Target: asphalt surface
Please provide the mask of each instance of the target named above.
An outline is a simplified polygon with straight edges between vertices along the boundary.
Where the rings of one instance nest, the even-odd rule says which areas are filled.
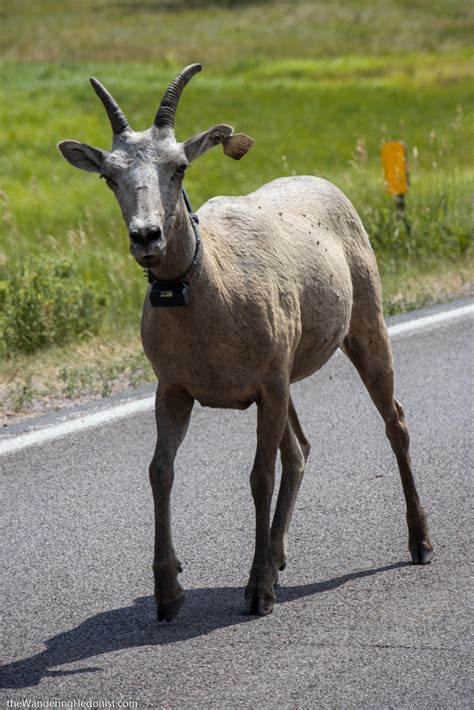
[[[471,708],[472,649],[469,568],[472,432],[472,320],[467,318],[393,340],[398,396],[404,405],[412,439],[412,454],[420,495],[429,513],[436,558],[428,567],[409,566],[403,498],[396,465],[380,419],[350,363],[339,353],[321,372],[293,388],[294,402],[313,447],[293,518],[288,567],[281,575],[274,614],[263,619],[240,614],[253,550],[253,505],[248,481],[255,445],[255,408],[242,412],[195,408],[189,433],[178,455],[173,497],[175,546],[185,569],[180,580],[188,591],[183,611],[173,623],[157,625],[152,590],[152,502],[146,473],[156,437],[151,411],[2,456],[4,592],[2,706],[13,700],[87,703],[136,701],[138,708],[320,707],[325,708]]]

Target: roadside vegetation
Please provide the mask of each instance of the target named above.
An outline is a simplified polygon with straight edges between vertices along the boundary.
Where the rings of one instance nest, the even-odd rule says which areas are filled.
[[[467,2],[323,2],[164,1],[146,2],[44,0],[0,7],[0,208],[1,398],[5,421],[86,397],[107,395],[118,389],[150,381],[154,378],[139,348],[138,325],[146,279],[128,254],[126,232],[115,200],[96,176],[75,171],[62,160],[54,145],[62,138],[75,138],[107,149],[110,145],[109,126],[104,112],[86,78],[96,74],[119,99],[133,127],[144,129],[151,121],[162,93],[177,70],[190,61],[202,61],[205,67],[183,94],[177,117],[177,136],[184,138],[222,120],[257,139],[252,151],[239,164],[227,159],[219,148],[208,153],[190,169],[185,185],[195,208],[214,194],[242,194],[280,175],[317,174],[335,182],[355,204],[371,237],[383,280],[386,315],[473,292],[474,97],[474,58],[469,42],[474,24],[474,12]],[[399,220],[384,186],[380,158],[380,143],[390,139],[402,139],[407,146],[411,183],[404,220]]]

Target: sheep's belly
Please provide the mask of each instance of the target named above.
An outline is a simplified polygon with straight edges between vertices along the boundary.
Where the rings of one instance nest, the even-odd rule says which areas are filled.
[[[257,393],[255,389],[249,387],[241,388],[230,388],[223,391],[210,391],[195,385],[186,387],[187,393],[205,407],[243,410],[245,410],[255,402],[257,398]]]
[[[296,382],[310,376],[324,365],[341,345],[346,335],[349,324],[348,320],[341,325],[330,335],[323,338],[318,332],[312,337],[312,333],[306,333],[302,339],[296,352],[291,373],[291,383]]]

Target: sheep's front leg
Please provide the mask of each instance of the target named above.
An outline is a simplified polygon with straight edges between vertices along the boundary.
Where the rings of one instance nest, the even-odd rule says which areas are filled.
[[[265,389],[258,404],[257,415],[257,449],[250,480],[256,515],[256,527],[255,552],[249,580],[245,593],[244,612],[265,615],[271,613],[275,601],[274,586],[277,579],[277,570],[271,555],[270,528],[270,514],[271,502],[274,486],[276,457],[287,419],[289,394],[287,384]]]
[[[174,462],[177,451],[185,436],[188,426],[194,400],[187,395],[168,392],[160,385],[157,391],[155,410],[158,436],[155,452],[149,471],[154,500],[155,518],[155,543],[153,568],[155,583],[155,596],[157,604],[158,621],[170,621],[175,618],[184,601],[184,592],[177,579],[178,575],[182,570],[173,548],[171,531],[170,498],[174,475]]]

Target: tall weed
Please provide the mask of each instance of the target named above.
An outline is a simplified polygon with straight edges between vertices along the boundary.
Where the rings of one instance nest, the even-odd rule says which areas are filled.
[[[67,342],[76,338],[84,338],[98,332],[107,306],[107,297],[99,292],[95,285],[85,283],[76,266],[70,261],[61,257],[50,256],[39,258],[27,257],[19,261],[8,263],[8,269],[3,266],[0,284],[0,297],[2,308],[0,323],[2,334],[2,347],[7,355],[17,352],[30,353],[42,348]]]

